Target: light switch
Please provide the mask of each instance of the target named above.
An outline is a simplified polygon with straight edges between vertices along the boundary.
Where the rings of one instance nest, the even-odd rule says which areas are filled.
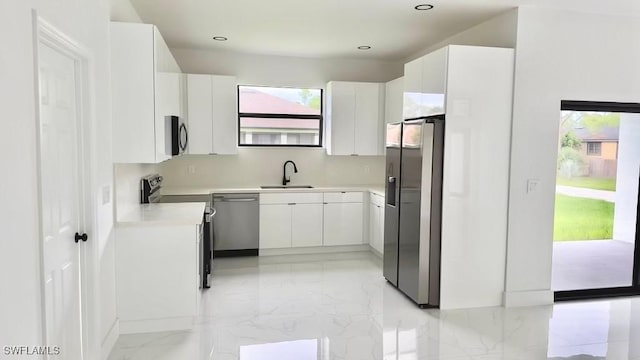
[[[528,179],[527,182],[527,194],[534,193],[538,191],[540,184],[540,180],[538,179]]]
[[[102,188],[102,204],[105,205],[109,203],[110,201],[111,194],[110,193],[110,186],[107,185]]]

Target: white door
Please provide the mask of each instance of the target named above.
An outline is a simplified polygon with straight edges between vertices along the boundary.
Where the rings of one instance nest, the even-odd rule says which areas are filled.
[[[380,110],[380,104],[381,86],[377,83],[356,83],[355,112],[354,153],[360,155],[380,155],[381,151],[379,146],[381,141],[380,133],[382,126]]]
[[[237,79],[232,76],[211,76],[212,86],[212,95],[213,139],[213,154],[227,154],[232,155],[238,153],[238,122],[237,113],[238,109],[237,88]]]
[[[260,205],[259,226],[259,249],[280,248],[291,248],[291,205],[283,204],[266,204]]]
[[[82,197],[83,184],[80,180],[79,125],[78,97],[79,91],[75,60],[61,52],[39,42],[38,65],[39,69],[40,135],[42,218],[44,290],[46,319],[46,344],[60,347],[61,354],[55,359],[82,359],[82,338],[80,270],[80,245],[74,241],[74,236],[83,224]]]
[[[213,152],[213,122],[212,84],[210,75],[196,74],[187,74],[187,93],[188,115],[189,143],[189,154],[203,154],[207,155]]]
[[[339,245],[354,245],[363,243],[363,203],[329,203],[324,205],[324,229],[323,233],[324,237],[323,242],[324,246]]]
[[[331,110],[331,134],[332,138],[330,155],[350,155],[355,154],[354,146],[355,126],[355,87],[354,83],[348,82],[330,82]]]
[[[323,242],[323,204],[297,204],[292,206],[292,247],[303,247],[322,246]]]

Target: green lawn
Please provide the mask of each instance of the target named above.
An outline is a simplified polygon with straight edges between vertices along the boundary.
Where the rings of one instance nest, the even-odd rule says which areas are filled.
[[[592,240],[605,239],[611,239],[613,230],[614,204],[606,201],[589,199],[556,194],[554,233],[554,241]]]
[[[561,185],[577,187],[594,189],[599,190],[603,190],[616,191],[616,178],[606,178],[584,177],[577,177],[571,178],[557,177],[557,185]]]

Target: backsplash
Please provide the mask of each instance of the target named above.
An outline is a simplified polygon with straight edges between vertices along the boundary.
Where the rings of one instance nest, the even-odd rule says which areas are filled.
[[[317,186],[360,185],[382,185],[384,181],[384,172],[385,160],[383,156],[327,156],[324,149],[312,148],[241,148],[238,155],[187,155],[167,161],[159,165],[161,174],[164,178],[164,187],[251,187],[263,185],[276,185],[282,182],[283,165],[286,160],[292,160],[297,164],[298,174],[293,174],[293,168],[289,165],[287,174],[291,174],[291,185],[301,184]]]
[[[140,203],[140,181],[142,177],[148,174],[155,173],[159,171],[159,165],[155,164],[114,164],[114,175],[116,206],[116,220],[121,215],[130,211]]]

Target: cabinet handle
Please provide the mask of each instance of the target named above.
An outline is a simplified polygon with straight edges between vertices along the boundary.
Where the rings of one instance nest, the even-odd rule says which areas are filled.
[[[325,205],[330,203],[326,202],[323,202],[324,205],[325,203]]]
[[[296,205],[296,203],[288,203],[288,205]]]

